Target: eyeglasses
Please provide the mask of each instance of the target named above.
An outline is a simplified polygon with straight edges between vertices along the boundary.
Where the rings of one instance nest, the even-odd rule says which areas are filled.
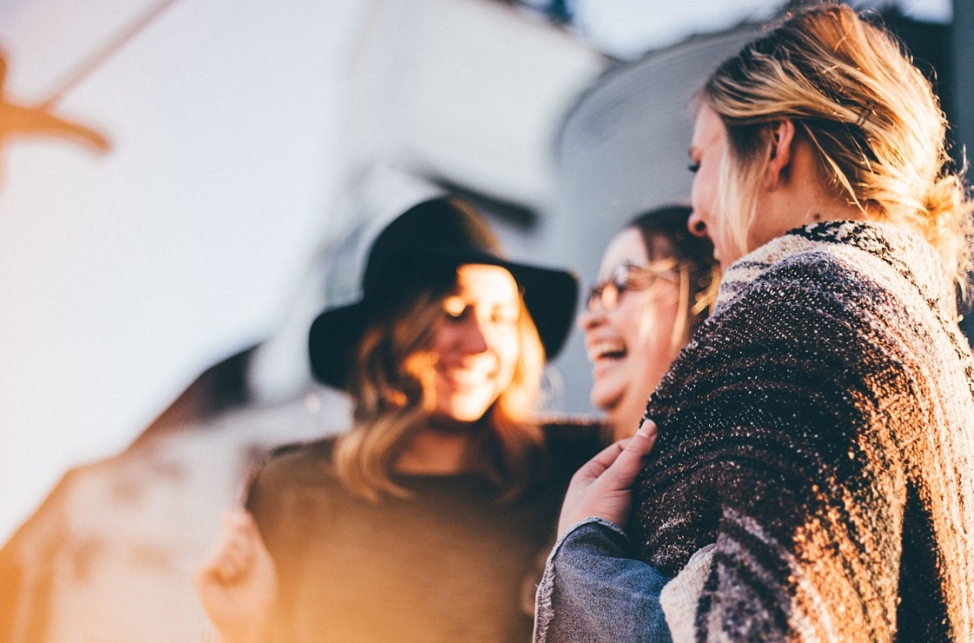
[[[648,289],[662,279],[676,283],[677,279],[675,270],[679,268],[679,264],[674,260],[657,263],[652,266],[638,266],[627,262],[619,265],[613,270],[608,279],[597,283],[590,289],[586,308],[593,313],[599,306],[604,312],[611,312],[617,309],[623,294],[628,291],[635,291]]]

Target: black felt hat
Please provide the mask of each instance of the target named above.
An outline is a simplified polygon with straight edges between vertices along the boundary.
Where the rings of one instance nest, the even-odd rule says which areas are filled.
[[[375,239],[370,249],[361,285],[361,296],[356,303],[326,310],[315,319],[309,332],[309,350],[312,372],[319,381],[337,388],[346,387],[354,351],[368,325],[380,315],[394,310],[419,288],[430,287],[447,289],[454,283],[457,267],[464,264],[484,264],[501,266],[511,273],[522,291],[525,305],[534,321],[547,357],[552,359],[562,348],[573,321],[578,291],[577,279],[572,273],[513,262],[503,257],[497,239],[473,207],[459,199],[442,197],[418,203],[393,220]]]

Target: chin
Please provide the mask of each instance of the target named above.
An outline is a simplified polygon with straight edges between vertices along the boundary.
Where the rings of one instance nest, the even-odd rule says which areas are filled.
[[[616,407],[622,398],[621,394],[607,393],[599,392],[597,387],[594,387],[589,399],[591,404],[602,412],[608,414]]]
[[[451,417],[454,421],[464,423],[474,423],[482,419],[487,412],[486,409],[477,411],[456,413],[452,414]]]
[[[590,391],[590,401],[599,408],[605,410],[620,403],[624,399],[629,388],[629,373],[620,369],[609,373],[603,373],[592,378],[592,387]]]
[[[470,400],[468,401],[460,401],[447,405],[443,408],[438,409],[437,415],[447,418],[455,422],[472,423],[477,421],[484,417],[494,400],[487,401],[481,400]]]

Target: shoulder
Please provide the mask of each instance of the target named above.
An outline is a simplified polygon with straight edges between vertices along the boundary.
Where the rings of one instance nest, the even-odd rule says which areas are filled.
[[[712,332],[699,335],[717,341],[725,349],[735,345],[772,347],[781,341],[807,343],[823,351],[828,349],[827,342],[843,341],[851,348],[882,332],[882,328],[901,325],[907,314],[903,299],[862,266],[837,253],[816,249],[792,255],[769,264],[746,263],[735,267],[727,288],[733,291],[732,297],[723,303],[706,326]]]
[[[943,274],[943,264],[929,244],[900,229],[856,222],[830,222],[793,230],[759,248],[732,265],[723,276],[715,318],[730,310],[737,316],[750,316],[757,323],[768,323],[770,315],[798,312],[808,320],[823,322],[853,320],[882,325],[886,319],[928,318],[930,313],[956,318],[956,303],[952,286]]]
[[[654,398],[668,405],[676,399],[688,401],[679,408],[715,409],[714,413],[728,411],[709,404],[719,399],[745,414],[769,408],[767,401],[773,398],[780,402],[782,413],[795,412],[801,399],[820,403],[827,399],[843,407],[856,398],[878,404],[904,394],[927,360],[929,352],[944,342],[927,300],[881,256],[839,244],[808,243],[805,248],[790,248],[784,256],[752,255],[733,265],[727,273],[732,296],[701,326],[664,379]]]
[[[279,556],[282,543],[300,543],[305,535],[317,529],[316,525],[327,516],[332,516],[349,496],[334,472],[331,460],[334,437],[313,442],[286,445],[274,451],[267,461],[254,473],[247,488],[246,508],[253,516],[268,546]]]
[[[266,463],[270,463],[277,460],[284,460],[305,459],[316,460],[324,458],[329,460],[338,436],[328,436],[330,437],[309,441],[293,442],[280,445],[271,451]]]
[[[829,248],[815,247],[770,262],[754,261],[744,261],[734,265],[725,277],[723,285],[733,292],[733,299],[726,303],[727,308],[741,308],[743,301],[747,305],[763,299],[767,305],[806,305],[819,300],[854,297],[866,291],[877,292],[886,289],[872,278],[875,271]]]
[[[309,442],[293,443],[280,446],[270,453],[255,469],[250,478],[250,491],[252,496],[257,488],[263,493],[278,493],[285,489],[291,489],[309,486],[318,486],[334,478],[331,457],[336,438],[333,436],[328,438]]]

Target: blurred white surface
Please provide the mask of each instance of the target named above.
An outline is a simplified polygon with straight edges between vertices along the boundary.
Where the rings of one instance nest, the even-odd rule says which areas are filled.
[[[0,505],[0,539],[5,539],[70,465],[105,456],[124,448],[203,368],[264,336],[275,326],[324,228],[338,142],[345,69],[368,4],[360,0],[278,1],[181,0],[67,95],[57,112],[101,129],[115,144],[109,155],[99,156],[68,142],[42,138],[17,140],[3,148],[0,194],[0,486],[6,490]],[[67,4],[53,0],[5,0],[0,3],[0,44],[9,53],[8,97],[24,103],[37,102],[73,65],[152,3],[115,0]]]

